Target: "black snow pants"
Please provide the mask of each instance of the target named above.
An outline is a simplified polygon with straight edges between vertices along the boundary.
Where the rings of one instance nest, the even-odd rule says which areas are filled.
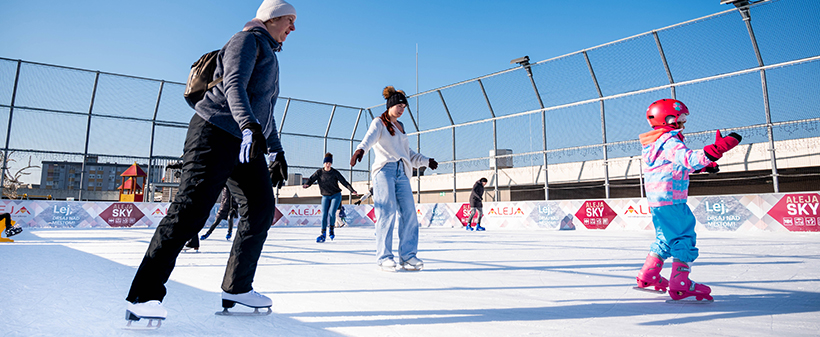
[[[240,218],[223,279],[222,290],[234,294],[244,293],[250,291],[260,255],[273,220],[274,202],[271,182],[264,157],[260,156],[247,163],[239,163],[240,139],[204,120],[195,114],[190,122],[184,146],[182,175],[179,190],[168,210],[167,214],[159,224],[134,278],[126,300],[133,303],[140,303],[152,300],[162,300],[166,294],[165,286],[175,265],[176,260],[186,242],[203,228],[222,189],[227,185],[239,205]]]

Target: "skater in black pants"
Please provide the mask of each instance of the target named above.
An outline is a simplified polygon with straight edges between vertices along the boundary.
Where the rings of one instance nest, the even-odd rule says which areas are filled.
[[[474,184],[470,197],[470,209],[471,207],[470,215],[467,221],[466,230],[471,231],[473,230],[471,223],[475,215],[477,215],[477,220],[475,230],[478,231],[483,231],[486,229],[480,225],[483,214],[483,203],[484,187],[488,181],[486,178],[483,177]]]
[[[206,233],[199,238],[202,240],[206,240],[219,224],[223,220],[228,220],[228,229],[226,239],[230,241],[232,234],[232,230],[234,222],[234,218],[236,217],[238,205],[230,193],[229,189],[225,187],[222,192],[220,208],[217,214],[217,218]]]
[[[341,203],[341,190],[338,185],[341,184],[351,191],[354,196],[358,194],[345,178],[337,170],[332,168],[333,157],[331,153],[326,153],[323,162],[323,168],[317,170],[308,180],[303,186],[303,188],[309,188],[314,182],[318,182],[319,187],[322,197],[321,205],[322,223],[322,229],[321,234],[316,240],[317,243],[323,243],[326,239],[327,228],[329,227],[329,237],[332,241],[335,236],[334,229],[336,217],[336,213]]]
[[[5,227],[4,231],[6,235],[6,237],[10,237],[19,234],[24,230],[20,226],[12,224],[12,220],[9,213],[2,213],[0,216],[0,223],[5,223]]]
[[[198,252],[200,245],[200,240],[206,240],[222,220],[228,220],[228,229],[226,237],[226,240],[230,240],[232,236],[232,232],[234,221],[236,217],[238,206],[235,200],[230,193],[229,189],[226,186],[222,191],[220,206],[215,222],[210,227],[206,233],[200,237],[196,235],[186,243],[184,250],[193,249]]]
[[[214,79],[222,78],[195,106],[196,113],[190,121],[183,151],[183,162],[179,190],[163,219],[158,226],[133,280],[128,294],[126,318],[132,320],[143,318],[164,319],[167,314],[161,303],[166,294],[165,284],[173,271],[176,259],[186,242],[198,234],[203,227],[221,191],[226,185],[239,204],[239,221],[222,283],[222,305],[230,308],[236,303],[255,308],[272,307],[271,299],[255,291],[252,285],[258,261],[272,221],[275,207],[272,186],[280,186],[287,176],[287,165],[277,131],[273,113],[279,92],[278,83],[279,66],[275,52],[279,51],[288,34],[295,30],[296,13],[294,7],[282,0],[264,0],[254,19],[247,23],[243,31],[236,33],[218,53]],[[265,156],[268,152],[271,163],[271,175]]]

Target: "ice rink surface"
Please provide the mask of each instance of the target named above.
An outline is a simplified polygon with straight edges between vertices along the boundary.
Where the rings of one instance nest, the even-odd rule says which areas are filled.
[[[468,232],[451,228],[421,229],[419,257],[425,261],[424,271],[391,273],[378,270],[374,256],[375,240],[372,228],[339,228],[335,242],[315,243],[319,228],[271,228],[255,278],[254,289],[274,299],[273,315],[257,317],[226,317],[213,315],[220,309],[220,286],[231,242],[225,241],[223,227],[202,243],[200,253],[183,253],[178,258],[164,302],[169,317],[158,331],[125,331],[125,298],[132,278],[153,233],[152,229],[26,230],[12,243],[0,244],[0,336],[586,336],[820,336],[820,235],[816,233],[777,233],[699,232],[700,257],[693,266],[692,279],[712,286],[713,304],[665,304],[669,296],[631,290],[654,236],[651,231],[579,231],[507,230]],[[667,261],[663,275],[668,278],[672,261]]]

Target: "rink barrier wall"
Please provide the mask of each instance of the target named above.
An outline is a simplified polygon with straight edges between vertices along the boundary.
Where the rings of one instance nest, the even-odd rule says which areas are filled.
[[[651,215],[645,198],[620,199],[496,202],[484,202],[482,225],[488,229],[535,229],[556,230],[567,229],[590,230],[653,230]],[[697,224],[696,230],[723,231],[820,232],[820,192],[792,193],[688,197],[688,204],[696,218]],[[13,220],[25,228],[155,228],[166,214],[170,203],[92,202],[40,200],[1,200],[0,212],[11,214]],[[470,213],[469,204],[464,203],[417,204],[417,214],[421,227],[463,227]],[[274,226],[321,226],[322,213],[319,205],[283,204],[276,206]],[[346,226],[374,226],[376,214],[372,205],[344,205],[346,213]],[[214,204],[207,225],[214,222],[219,204]]]

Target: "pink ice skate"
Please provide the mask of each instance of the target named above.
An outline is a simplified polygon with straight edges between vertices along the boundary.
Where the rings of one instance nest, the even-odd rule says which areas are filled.
[[[657,255],[650,253],[647,257],[643,266],[636,279],[638,286],[633,289],[652,292],[664,293],[669,285],[669,281],[660,275],[664,262]],[[648,288],[654,286],[654,290]]]
[[[689,279],[690,267],[686,262],[674,261],[669,290],[669,294],[672,300],[666,301],[670,303],[684,302],[699,303],[712,303],[713,299],[710,294],[711,288],[703,284],[699,284]],[[682,301],[684,298],[695,296],[696,301]]]

